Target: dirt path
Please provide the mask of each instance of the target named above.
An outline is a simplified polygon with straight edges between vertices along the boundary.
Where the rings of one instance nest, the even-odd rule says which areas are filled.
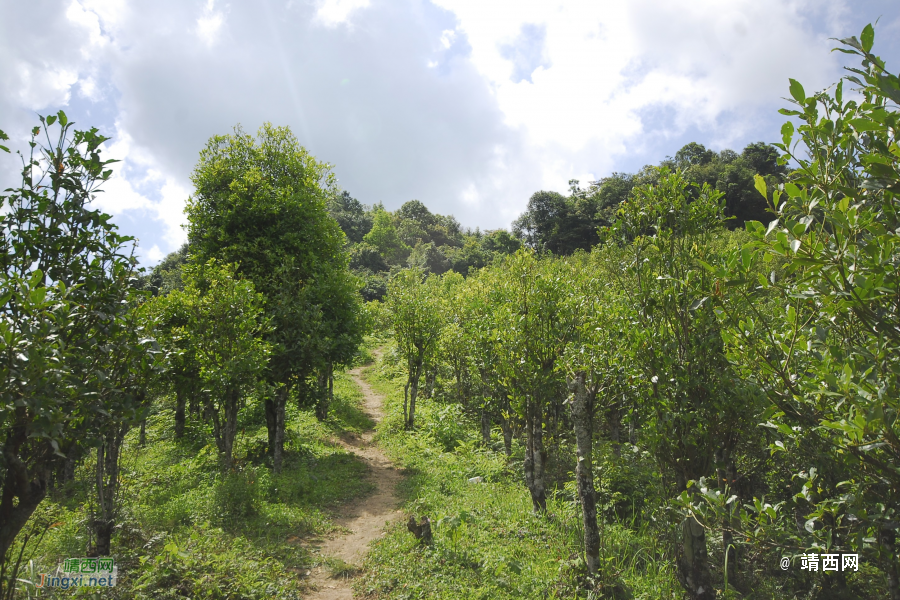
[[[369,476],[377,486],[374,493],[342,507],[340,516],[335,520],[336,524],[351,531],[314,544],[324,558],[336,558],[355,566],[360,566],[371,541],[381,536],[386,523],[401,518],[400,502],[395,492],[395,488],[401,477],[387,457],[372,441],[374,431],[370,430],[361,435],[349,433],[342,436],[340,443],[350,451],[366,460],[370,468]],[[328,569],[320,565],[311,572],[310,581],[315,592],[306,597],[312,600],[350,600],[353,596],[349,579],[345,577],[330,578]],[[361,378],[362,366],[348,372],[362,392],[364,399],[363,411],[377,423],[383,417],[382,398]]]

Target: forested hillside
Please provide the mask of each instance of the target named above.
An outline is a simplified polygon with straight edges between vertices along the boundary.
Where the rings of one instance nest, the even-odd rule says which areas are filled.
[[[874,31],[870,25],[839,48],[862,61],[842,82],[814,95],[793,79],[780,142],[714,152],[695,142],[635,174],[615,173],[583,188],[573,179],[568,195],[538,190],[509,231],[469,229],[413,199],[393,212],[355,200],[286,128],[265,124],[254,136],[240,129],[209,139],[192,170],[187,244],[147,273],[138,268],[133,243],[90,203],[112,173],[98,130],[77,130],[63,112],[41,119],[24,154],[21,185],[2,196],[0,480],[0,598],[341,598],[449,598],[721,598],[900,599],[900,144],[900,82],[872,52]],[[101,573],[111,579],[89,585],[84,578]]]

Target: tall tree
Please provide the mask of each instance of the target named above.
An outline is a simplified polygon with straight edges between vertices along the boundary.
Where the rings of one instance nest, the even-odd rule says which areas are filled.
[[[328,165],[319,162],[306,151],[287,127],[275,127],[267,123],[260,128],[255,139],[236,126],[234,134],[215,136],[208,141],[192,174],[195,191],[186,208],[189,221],[189,240],[197,260],[203,264],[211,258],[239,265],[238,273],[253,283],[256,290],[265,297],[265,312],[272,328],[266,339],[272,347],[267,376],[274,389],[274,396],[264,401],[270,448],[275,472],[281,471],[283,450],[286,402],[293,386],[310,375],[315,367],[315,357],[311,352],[318,311],[306,303],[304,289],[320,272],[347,267],[343,249],[344,235],[326,209],[326,199],[334,193],[334,179]]]
[[[107,139],[95,130],[75,131],[61,110],[57,115],[41,119],[41,126],[34,128],[30,153],[23,158],[22,185],[0,198],[5,206],[0,213],[0,307],[0,477],[0,559],[4,560],[0,582],[4,593],[15,583],[17,563],[9,569],[9,547],[47,493],[52,476],[89,449],[98,446],[109,429],[138,420],[141,400],[131,385],[141,378],[129,376],[130,360],[120,369],[115,360],[122,351],[137,357],[148,351],[151,341],[130,335],[130,311],[140,297],[133,286],[136,278],[132,239],[119,234],[109,215],[90,208],[90,201],[110,175],[109,161],[100,159],[101,146]],[[125,383],[126,389],[115,389],[117,383]],[[53,135],[53,126],[58,123],[58,135]]]
[[[407,429],[414,429],[416,404],[420,380],[426,366],[430,362],[437,347],[443,323],[441,307],[440,278],[434,275],[425,277],[421,271],[414,269],[409,269],[397,273],[390,281],[386,302],[398,348],[406,363],[407,371],[407,381],[404,391],[404,424]]]
[[[664,472],[679,492],[696,493],[695,482],[714,473],[717,452],[730,463],[741,431],[748,428],[752,414],[741,383],[728,366],[716,316],[704,299],[714,291],[714,278],[702,268],[703,261],[713,260],[713,236],[723,228],[722,195],[704,184],[695,199],[682,175],[661,169],[659,185],[637,187],[610,232],[610,240],[621,242],[620,268],[612,271],[624,296],[631,299],[630,316],[635,325],[625,330],[629,350],[627,355],[647,396],[642,404],[650,446]],[[678,576],[691,598],[701,600],[714,598],[708,559],[706,530],[696,518],[688,514],[681,523],[681,543],[678,549]]]
[[[884,61],[872,53],[874,29],[868,24],[860,36],[842,40],[839,50],[862,57],[862,65],[829,91],[807,96],[801,83],[790,80],[791,108],[780,111],[803,122],[797,129],[790,121],[782,126],[782,142],[776,145],[799,166],[782,189],[769,190],[763,177],[757,178],[757,187],[778,216],[772,223],[748,222],[753,239],[732,256],[720,273],[745,300],[746,313],[736,313],[723,304],[733,362],[766,391],[773,405],[770,426],[788,441],[813,434],[854,474],[836,494],[808,495],[806,537],[797,540],[807,547],[824,546],[836,551],[846,549],[867,554],[887,572],[890,598],[900,599],[900,561],[896,527],[900,516],[900,281],[900,158],[897,133],[900,128],[900,77],[887,71]],[[774,260],[787,262],[787,276],[754,277],[754,270]],[[772,318],[755,308],[767,293],[780,298],[782,307]],[[843,95],[844,82],[856,85],[859,95],[847,100]],[[808,476],[811,488],[820,487]]]

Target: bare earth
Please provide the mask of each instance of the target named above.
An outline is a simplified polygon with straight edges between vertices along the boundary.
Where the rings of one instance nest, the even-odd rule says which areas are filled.
[[[369,477],[377,485],[375,492],[342,507],[340,516],[335,520],[336,524],[350,531],[327,540],[314,540],[313,545],[317,547],[322,557],[338,558],[357,567],[361,565],[370,542],[382,535],[386,524],[401,518],[400,503],[395,490],[401,476],[383,452],[372,441],[374,431],[370,430],[360,436],[350,433],[343,436],[340,442],[347,449],[366,460],[370,468]],[[353,598],[349,578],[330,578],[327,568],[320,566],[313,569],[310,578],[311,587],[315,590],[308,598],[312,600],[348,600]],[[361,377],[362,366],[348,372],[364,394],[363,410],[371,418],[378,423],[384,415],[382,408],[382,399]]]

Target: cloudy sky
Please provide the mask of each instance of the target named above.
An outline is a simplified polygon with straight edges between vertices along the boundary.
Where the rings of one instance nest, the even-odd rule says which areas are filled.
[[[21,149],[37,115],[63,110],[82,127],[96,126],[109,137],[107,156],[122,159],[99,202],[127,234],[138,236],[143,265],[151,265],[185,241],[183,206],[191,191],[189,175],[208,137],[229,132],[238,123],[252,133],[265,121],[290,127],[307,150],[332,165],[342,188],[366,204],[381,202],[391,211],[410,199],[420,199],[435,212],[455,215],[466,227],[504,228],[524,209],[531,194],[540,189],[566,190],[568,179],[590,180],[657,162],[692,140],[717,150],[777,139],[789,76],[801,81],[809,93],[834,83],[848,60],[829,38],[858,35],[864,25],[878,19],[875,48],[894,73],[900,68],[900,5],[896,0],[538,0],[0,0],[0,125]],[[15,185],[16,159],[0,155],[0,186]]]

